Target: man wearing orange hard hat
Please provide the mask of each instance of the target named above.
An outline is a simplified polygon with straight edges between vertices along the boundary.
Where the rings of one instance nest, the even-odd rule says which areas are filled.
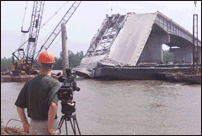
[[[56,94],[60,87],[60,85],[59,81],[51,77],[51,71],[53,67],[53,63],[55,62],[54,56],[51,52],[47,51],[42,51],[39,56],[38,58],[38,62],[40,73],[40,75],[34,77],[27,81],[21,90],[15,103],[19,115],[23,124],[23,127],[25,132],[30,134],[41,135],[54,135],[55,131],[57,128],[57,114],[56,116],[57,110],[58,97]],[[29,124],[25,115],[24,108],[27,108],[27,114],[31,119],[31,120],[30,124]]]

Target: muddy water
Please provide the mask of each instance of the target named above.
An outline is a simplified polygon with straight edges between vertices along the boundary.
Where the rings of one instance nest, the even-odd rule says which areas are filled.
[[[112,134],[121,135],[130,135],[134,134],[145,135],[187,135],[185,134],[193,135],[201,134],[201,85],[188,85],[181,83],[173,83],[153,80],[121,81],[100,81],[88,79],[76,79],[78,85],[81,89],[80,92],[74,92],[74,99],[76,102],[76,114],[79,126],[82,134],[99,134],[108,135]],[[10,118],[19,119],[14,103],[24,83],[19,83],[12,82],[8,83],[1,83],[1,117],[5,125]],[[7,126],[21,126],[21,123],[16,121],[11,121]],[[62,115],[61,112],[61,106],[59,103],[58,112],[59,120]],[[72,130],[68,121],[68,128],[69,134],[72,134]],[[65,134],[65,124],[63,124],[62,130],[62,134]]]

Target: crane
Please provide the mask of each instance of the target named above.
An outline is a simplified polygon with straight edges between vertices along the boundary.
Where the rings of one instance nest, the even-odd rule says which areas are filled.
[[[12,70],[14,75],[20,75],[18,74],[22,71],[24,71],[28,74],[34,74],[37,72],[35,71],[34,70],[34,62],[42,50],[46,50],[49,48],[60,32],[61,30],[60,26],[63,22],[65,25],[74,13],[78,7],[80,5],[81,1],[75,1],[69,9],[65,14],[48,38],[45,42],[40,48],[39,51],[36,52],[36,50],[37,42],[41,24],[43,11],[44,5],[44,1],[34,1],[33,9],[32,14],[31,21],[30,25],[29,32],[28,44],[26,49],[22,48],[22,47],[27,41],[24,42],[16,51],[12,53],[12,57],[13,65],[11,65],[11,70]],[[21,32],[27,33],[28,31],[21,30]],[[17,61],[15,63],[15,59],[16,57]],[[36,54],[36,58],[35,56]]]
[[[25,70],[26,72],[26,74],[29,70],[33,69],[33,55],[35,52],[36,47],[41,24],[43,12],[45,1],[34,1],[32,13],[31,17],[31,21],[30,26],[28,31],[24,31],[21,27],[21,32],[23,33],[27,33],[29,32],[28,44],[26,49],[22,48],[22,47],[27,41],[20,46],[16,51],[12,53],[12,57],[13,65],[11,65],[11,70],[14,70],[14,73],[18,74],[20,70]],[[17,62],[14,62],[15,57],[17,60]]]

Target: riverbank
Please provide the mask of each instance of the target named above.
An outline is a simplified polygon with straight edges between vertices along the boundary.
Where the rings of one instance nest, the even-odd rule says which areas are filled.
[[[14,127],[8,127],[6,128],[5,126],[1,126],[1,135],[26,135],[23,131],[22,129]]]
[[[13,127],[7,127],[3,125],[2,124],[1,122],[1,135],[28,135],[24,133],[24,132],[21,128]]]
[[[10,121],[10,119],[7,123],[5,127],[3,123],[5,122],[2,121],[2,117],[1,120],[1,135],[28,135],[26,134],[25,134],[23,130],[21,128],[15,127],[9,127],[7,126]],[[11,120],[13,120],[12,118]]]

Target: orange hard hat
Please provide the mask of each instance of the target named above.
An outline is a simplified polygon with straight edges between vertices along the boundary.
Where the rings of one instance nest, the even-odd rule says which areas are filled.
[[[47,51],[42,51],[39,56],[38,58],[38,62],[45,63],[54,63],[55,61],[54,56],[51,52]]]

